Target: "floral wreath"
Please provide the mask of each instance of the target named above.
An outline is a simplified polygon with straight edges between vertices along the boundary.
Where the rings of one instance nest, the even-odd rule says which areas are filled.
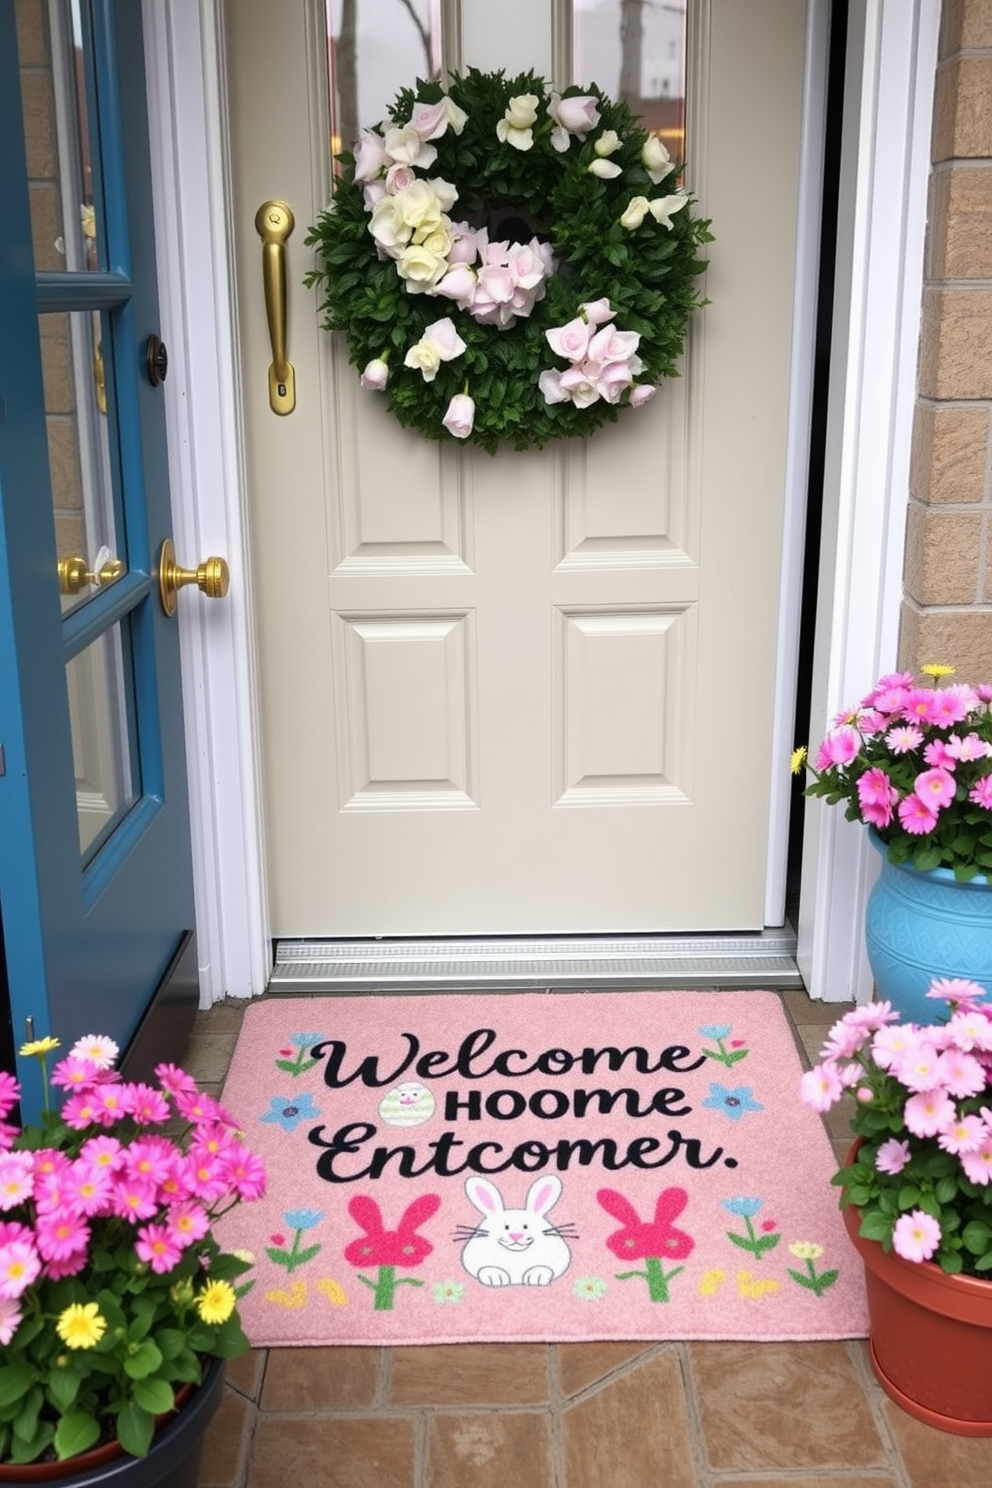
[[[305,239],[322,263],[304,281],[321,287],[323,326],[344,332],[363,387],[382,392],[395,418],[429,438],[471,441],[492,453],[505,441],[520,449],[543,446],[549,439],[587,435],[617,416],[618,406],[638,407],[652,397],[661,378],[677,375],[690,312],[705,303],[693,283],[706,267],[698,247],[712,240],[708,222],[692,216],[690,194],[674,185],[681,171],[658,138],[637,125],[625,102],[614,103],[595,86],[553,92],[531,71],[511,79],[470,68],[447,86],[421,80],[398,94],[387,124],[364,130],[354,152],[337,156],[343,167],[330,204]]]

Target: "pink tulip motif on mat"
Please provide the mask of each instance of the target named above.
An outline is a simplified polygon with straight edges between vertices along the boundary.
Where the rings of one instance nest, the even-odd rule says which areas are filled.
[[[354,1195],[348,1206],[348,1212],[361,1227],[364,1233],[348,1245],[344,1252],[345,1259],[354,1266],[379,1266],[378,1276],[375,1281],[359,1273],[358,1279],[374,1292],[374,1311],[392,1311],[397,1287],[403,1284],[422,1287],[423,1281],[410,1277],[396,1277],[396,1267],[417,1267],[433,1250],[432,1244],[423,1236],[416,1233],[417,1229],[437,1212],[442,1202],[437,1194],[425,1194],[416,1199],[405,1209],[395,1230],[389,1231],[384,1228],[381,1210],[375,1199],[365,1195]]]
[[[640,1278],[647,1282],[651,1302],[669,1302],[668,1283],[685,1269],[681,1265],[666,1273],[663,1260],[685,1260],[696,1245],[691,1237],[672,1223],[684,1210],[688,1202],[688,1192],[679,1186],[662,1190],[656,1202],[654,1221],[642,1221],[631,1203],[617,1191],[605,1188],[598,1191],[597,1200],[602,1207],[622,1224],[606,1241],[608,1248],[622,1260],[644,1259],[645,1271],[633,1270],[617,1274],[617,1281]]]

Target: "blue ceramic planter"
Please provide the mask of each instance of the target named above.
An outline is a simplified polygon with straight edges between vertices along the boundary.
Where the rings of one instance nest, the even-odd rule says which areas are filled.
[[[948,1015],[948,1005],[925,997],[933,977],[965,978],[981,984],[992,998],[992,883],[982,876],[965,883],[956,882],[952,871],[941,867],[922,874],[908,864],[893,866],[886,859],[886,846],[872,830],[869,837],[882,859],[882,873],[869,897],[866,915],[866,951],[880,998],[890,1001],[904,1019],[926,1024]]]

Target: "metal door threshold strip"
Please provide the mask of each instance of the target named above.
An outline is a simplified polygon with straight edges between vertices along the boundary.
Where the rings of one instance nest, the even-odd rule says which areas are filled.
[[[269,991],[273,994],[298,995],[302,992],[348,992],[373,989],[412,990],[501,989],[587,987],[757,987],[781,989],[802,987],[795,958],[796,934],[788,927],[748,934],[451,939],[279,941]]]

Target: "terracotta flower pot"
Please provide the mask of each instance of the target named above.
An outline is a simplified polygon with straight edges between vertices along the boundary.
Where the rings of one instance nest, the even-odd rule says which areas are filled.
[[[54,1483],[63,1488],[141,1488],[193,1488],[198,1479],[204,1436],[220,1400],[223,1387],[225,1364],[222,1359],[212,1358],[207,1361],[202,1381],[191,1393],[181,1408],[166,1419],[154,1436],[148,1456],[140,1459],[124,1453],[116,1441],[94,1448],[87,1452],[61,1462],[41,1462],[20,1465],[0,1462],[0,1482]]]
[[[949,1276],[936,1264],[907,1262],[893,1252],[885,1252],[879,1242],[859,1238],[860,1213],[849,1206],[842,1211],[847,1230],[864,1263],[869,1317],[869,1339],[872,1367],[885,1392],[908,1414],[938,1429],[965,1436],[992,1437],[992,1282],[969,1276]]]

